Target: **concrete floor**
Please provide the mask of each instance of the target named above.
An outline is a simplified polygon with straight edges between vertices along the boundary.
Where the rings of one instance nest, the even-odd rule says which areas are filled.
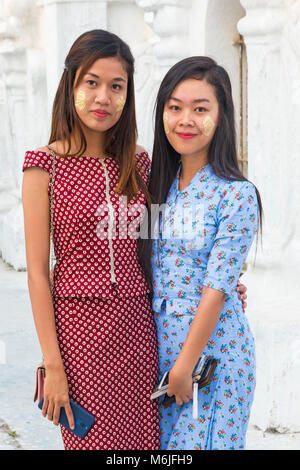
[[[60,430],[41,415],[36,403],[33,403],[33,393],[35,377],[35,369],[41,358],[40,348],[35,330],[27,287],[27,272],[17,272],[5,264],[0,257],[0,450],[16,449],[33,450],[56,450],[63,449]],[[247,437],[247,450],[300,450],[300,433],[294,434],[265,433],[253,426],[249,426]]]

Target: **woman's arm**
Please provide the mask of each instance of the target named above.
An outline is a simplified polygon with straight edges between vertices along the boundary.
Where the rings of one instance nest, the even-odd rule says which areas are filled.
[[[168,396],[176,395],[176,403],[181,406],[183,402],[187,402],[193,398],[192,385],[192,373],[197,363],[202,352],[213,332],[218,321],[219,316],[223,308],[226,294],[208,287],[204,287],[202,297],[185,342],[181,350],[169,375],[169,379]]]
[[[257,230],[258,210],[255,188],[250,182],[235,182],[230,184],[218,212],[218,228],[208,261],[205,278],[203,284],[203,293],[197,311],[182,349],[170,373],[168,393],[169,397],[175,394],[178,405],[188,401],[192,398],[192,372],[206,344],[213,332],[223,307],[226,296],[232,297],[234,290],[242,290],[237,285],[239,276]],[[222,260],[220,270],[220,257]]]
[[[52,420],[58,425],[60,406],[64,406],[71,426],[75,424],[69,402],[67,381],[59,348],[56,332],[55,319],[49,280],[49,200],[48,195],[49,173],[39,168],[33,167],[24,171],[22,190],[22,197],[24,217],[24,223],[28,285],[31,303],[36,329],[43,355],[46,369],[45,391],[43,411],[44,416],[48,415],[48,419]]]

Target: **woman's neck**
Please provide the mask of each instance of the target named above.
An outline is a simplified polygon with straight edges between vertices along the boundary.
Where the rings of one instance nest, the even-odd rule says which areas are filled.
[[[105,133],[101,132],[95,132],[88,129],[83,129],[83,130],[87,144],[84,154],[88,156],[94,156],[99,157],[104,156],[105,152]],[[80,146],[80,141],[78,136],[72,136],[71,141],[72,145],[72,149],[76,149],[75,152]]]
[[[208,159],[206,154],[200,156],[198,155],[193,156],[191,155],[181,155],[181,160],[182,164],[180,173],[179,178],[179,187],[182,191],[189,183],[193,178],[200,168],[208,164]]]

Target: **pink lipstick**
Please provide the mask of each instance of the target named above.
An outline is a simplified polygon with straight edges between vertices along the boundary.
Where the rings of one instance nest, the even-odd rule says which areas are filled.
[[[108,116],[109,113],[107,111],[99,109],[98,109],[94,111],[93,110],[93,114],[98,117],[100,118],[104,118]]]
[[[185,133],[178,133],[178,136],[181,138],[186,140],[191,139],[195,137],[196,137],[197,134]]]

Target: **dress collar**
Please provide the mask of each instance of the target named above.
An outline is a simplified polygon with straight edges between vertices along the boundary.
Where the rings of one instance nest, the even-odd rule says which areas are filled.
[[[210,175],[212,171],[211,166],[209,163],[199,168],[199,169],[196,173],[192,179],[185,188],[181,191],[179,189],[179,176],[182,165],[182,164],[181,160],[178,168],[175,180],[175,185],[174,190],[175,188],[176,193],[185,193],[192,185],[192,184],[196,182],[201,174],[201,178]]]

